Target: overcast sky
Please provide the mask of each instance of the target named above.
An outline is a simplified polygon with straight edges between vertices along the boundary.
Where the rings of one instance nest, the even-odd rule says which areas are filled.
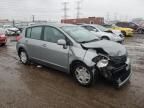
[[[62,2],[67,1],[69,2],[68,6],[69,10],[68,12],[69,18],[75,18],[76,16],[76,1],[78,0],[0,0],[0,19],[6,18],[11,19],[30,20],[32,19],[32,15],[35,15],[36,19],[53,20],[59,20],[61,19],[63,15],[63,11],[62,9],[63,7]],[[124,19],[128,19],[137,17],[141,17],[144,18],[144,0],[83,0],[81,4],[81,17],[96,16],[106,17],[107,18],[109,12],[110,19],[111,18]]]

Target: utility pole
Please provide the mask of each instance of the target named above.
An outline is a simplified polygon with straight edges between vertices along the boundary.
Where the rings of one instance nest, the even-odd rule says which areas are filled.
[[[63,7],[64,15],[64,20],[66,20],[68,16],[67,13],[68,9],[67,6],[69,2],[63,2],[64,9]]]
[[[114,20],[118,20],[117,19],[118,14],[116,13],[114,13]]]
[[[36,21],[35,20],[35,15],[32,15],[32,22]]]
[[[82,2],[83,1],[77,1],[77,8],[76,6],[77,13],[76,18],[79,19],[80,15],[81,6],[80,6]]]
[[[108,11],[106,17],[108,18],[106,18],[109,23],[110,19],[110,15]]]
[[[15,25],[15,20],[13,18],[12,24],[13,22],[13,28]]]

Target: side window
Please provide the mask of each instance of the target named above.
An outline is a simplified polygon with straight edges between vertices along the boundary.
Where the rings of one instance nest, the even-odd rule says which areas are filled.
[[[60,31],[55,28],[51,27],[45,27],[44,32],[44,40],[49,42],[56,43],[58,43],[56,42],[60,39],[64,39],[65,41],[65,37],[64,34],[60,32]]]
[[[31,34],[31,28],[27,28],[26,31],[26,37],[29,38],[30,38]]]
[[[41,39],[42,27],[33,27],[31,30],[31,38],[34,39],[40,40]]]

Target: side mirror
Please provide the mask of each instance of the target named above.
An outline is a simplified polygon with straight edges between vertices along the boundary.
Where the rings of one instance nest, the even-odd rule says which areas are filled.
[[[63,39],[59,39],[57,42],[58,45],[62,45],[65,46],[66,45],[66,41]]]
[[[58,45],[62,45],[64,49],[67,49],[66,41],[63,39],[59,39],[57,42]]]

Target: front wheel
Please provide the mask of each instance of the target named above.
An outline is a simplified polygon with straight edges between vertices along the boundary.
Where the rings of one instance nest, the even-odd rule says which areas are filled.
[[[19,56],[20,57],[20,61],[24,64],[28,64],[29,62],[28,56],[26,52],[27,51],[21,50]]]
[[[94,80],[92,71],[85,65],[83,64],[76,64],[73,68],[73,74],[76,80],[80,85],[84,86],[88,86],[92,85],[92,84]]]

